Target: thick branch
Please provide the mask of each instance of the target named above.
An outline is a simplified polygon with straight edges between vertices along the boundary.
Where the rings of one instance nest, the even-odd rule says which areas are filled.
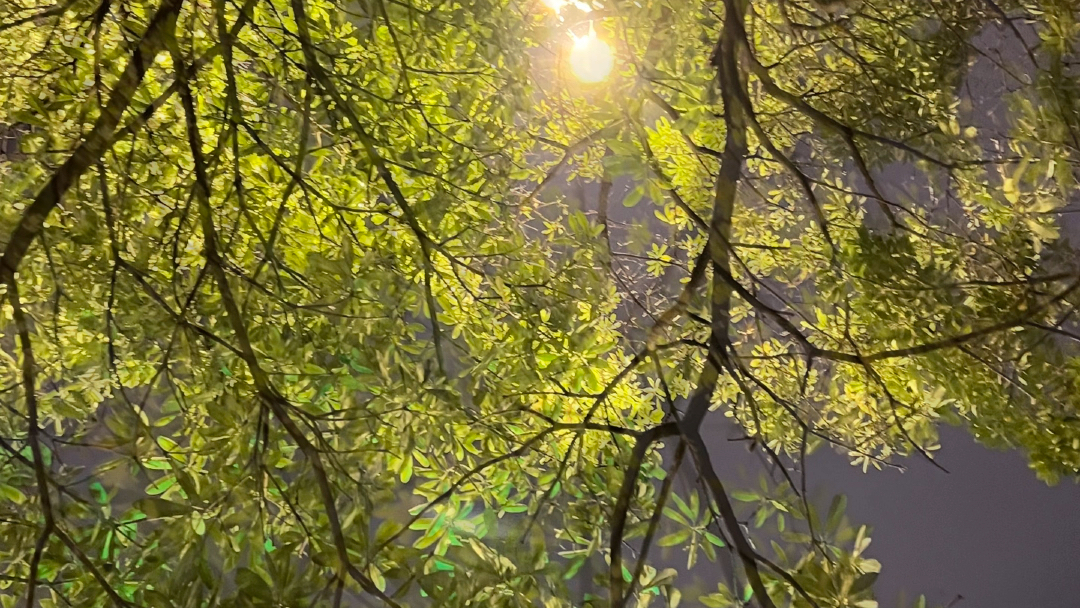
[[[196,181],[195,191],[204,241],[204,257],[217,286],[226,310],[226,317],[236,337],[242,356],[250,371],[258,395],[264,406],[271,411],[312,467],[326,513],[338,559],[337,577],[343,578],[347,575],[357,581],[364,590],[393,608],[397,608],[398,604],[378,588],[371,579],[357,569],[350,561],[345,537],[337,510],[335,497],[319,450],[306,436],[288,411],[291,406],[272,384],[260,364],[230,285],[218,247],[217,232],[210,203],[211,189],[202,150],[202,142],[198,127],[194,101],[188,80],[189,70],[178,50],[173,48],[173,60],[177,67],[177,78],[184,112],[189,145],[195,169]]]
[[[91,165],[101,158],[115,140],[113,136],[122,117],[147,71],[174,32],[177,17],[184,0],[164,0],[132,54],[127,66],[115,85],[108,101],[88,135],[44,186],[23,214],[7,244],[0,262],[0,283],[8,283],[15,274],[31,244],[42,230],[47,217],[60,202],[65,194],[80,178]]]
[[[657,440],[677,429],[676,423],[667,423],[650,429],[640,434],[637,438],[629,462],[624,469],[624,475],[618,498],[613,511],[613,520],[611,526],[611,543],[609,573],[610,602],[613,608],[621,608],[624,600],[621,552],[625,527],[639,472],[649,450]]]
[[[41,444],[35,374],[35,360],[30,338],[29,324],[22,307],[17,284],[13,277],[8,277],[7,286],[7,295],[13,309],[13,319],[16,325],[22,357],[22,377],[27,414],[28,436],[40,505],[44,519],[44,525],[39,533],[29,565],[26,606],[31,607],[35,606],[35,595],[40,562],[45,546],[55,530],[55,524],[50,493],[48,485],[48,472],[44,461]]]

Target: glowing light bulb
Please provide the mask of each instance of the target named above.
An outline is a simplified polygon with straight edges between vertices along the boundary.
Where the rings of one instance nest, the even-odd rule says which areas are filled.
[[[570,3],[568,0],[542,0],[543,4],[552,10],[558,15],[563,7]]]
[[[569,58],[572,73],[581,81],[587,83],[595,83],[604,80],[614,67],[614,57],[611,47],[605,42],[597,37],[594,31],[590,28],[589,35],[575,39]]]
[[[559,15],[562,9],[568,6],[572,5],[582,12],[587,13],[592,12],[593,9],[591,5],[581,0],[541,0],[543,4]]]

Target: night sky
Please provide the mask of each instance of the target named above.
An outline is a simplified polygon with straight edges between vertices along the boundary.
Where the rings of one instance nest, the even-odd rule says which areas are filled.
[[[919,594],[926,594],[929,606],[944,606],[961,596],[953,608],[1077,608],[1080,604],[1080,485],[1067,480],[1052,488],[1036,478],[1020,452],[990,450],[975,442],[966,430],[943,425],[937,461],[949,470],[948,475],[917,456],[896,460],[908,470],[863,471],[850,465],[847,458],[824,446],[807,458],[808,490],[820,512],[825,512],[834,494],[846,494],[848,518],[855,527],[864,524],[871,528],[868,555],[880,561],[883,567],[875,587],[880,608],[910,608]],[[746,443],[726,441],[739,434],[716,412],[707,421],[702,435],[710,439],[713,463],[731,489],[754,485],[763,472],[760,459],[746,450]],[[687,474],[682,482],[693,482]]]
[[[1075,608],[1080,605],[1080,485],[1068,480],[1052,488],[1035,478],[1022,453],[990,450],[976,443],[964,429],[944,427],[938,461],[950,471],[948,475],[919,458],[906,459],[907,472],[891,470],[863,472],[830,450],[821,450],[809,460],[808,473],[811,486],[826,496],[835,492],[848,495],[848,513],[852,521],[873,527],[870,555],[882,561],[883,570],[876,587],[881,608],[895,607],[902,591],[911,599],[924,592],[932,604],[946,604],[959,595],[964,598],[956,608]]]

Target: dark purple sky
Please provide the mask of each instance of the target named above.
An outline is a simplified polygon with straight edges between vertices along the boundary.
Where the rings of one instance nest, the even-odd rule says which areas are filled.
[[[965,598],[956,608],[1075,608],[1080,606],[1080,485],[1068,480],[1052,488],[1035,478],[1022,453],[994,451],[977,444],[964,429],[942,428],[942,448],[937,458],[951,473],[945,474],[920,458],[908,458],[906,472],[887,470],[862,473],[860,469],[849,466],[845,458],[825,449],[812,457],[808,473],[812,488],[848,495],[848,513],[852,520],[873,527],[870,555],[883,562],[883,570],[876,587],[881,608],[894,608],[902,591],[911,599],[924,592],[932,604],[946,604],[958,594]]]
[[[938,461],[951,472],[947,474],[918,457],[900,460],[908,471],[887,470],[863,472],[842,456],[824,446],[808,458],[808,487],[820,510],[826,509],[833,494],[847,495],[847,513],[853,525],[868,524],[872,541],[868,555],[881,561],[883,568],[876,587],[880,608],[909,608],[920,593],[927,596],[929,606],[945,606],[958,595],[964,596],[954,608],[1080,608],[1080,485],[1068,480],[1052,488],[1036,478],[1019,451],[993,451],[976,443],[964,429],[942,426]],[[745,444],[725,441],[735,434],[726,427],[721,415],[713,413],[702,433],[712,439],[710,447],[716,469],[735,488],[735,479],[754,484],[762,471],[759,460],[745,450]]]

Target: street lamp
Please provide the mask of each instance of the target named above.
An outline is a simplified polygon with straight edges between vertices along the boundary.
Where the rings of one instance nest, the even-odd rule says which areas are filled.
[[[558,15],[559,15],[562,8],[568,4],[569,4],[569,0],[542,0],[543,4],[552,10]]]
[[[568,26],[568,32],[573,41],[569,57],[571,71],[578,80],[584,83],[597,83],[605,79],[613,69],[615,63],[613,50],[608,43],[600,39],[595,32],[592,21],[589,21],[589,33],[585,36],[578,38]],[[576,7],[579,12],[586,13],[592,12],[592,7],[586,0],[540,0],[543,4],[554,12],[560,23],[566,24],[566,18],[561,11],[568,6]]]
[[[614,57],[611,47],[597,36],[590,22],[590,27],[588,35],[575,38],[569,59],[571,70],[578,79],[585,83],[596,83],[605,79],[610,73],[614,66]]]

